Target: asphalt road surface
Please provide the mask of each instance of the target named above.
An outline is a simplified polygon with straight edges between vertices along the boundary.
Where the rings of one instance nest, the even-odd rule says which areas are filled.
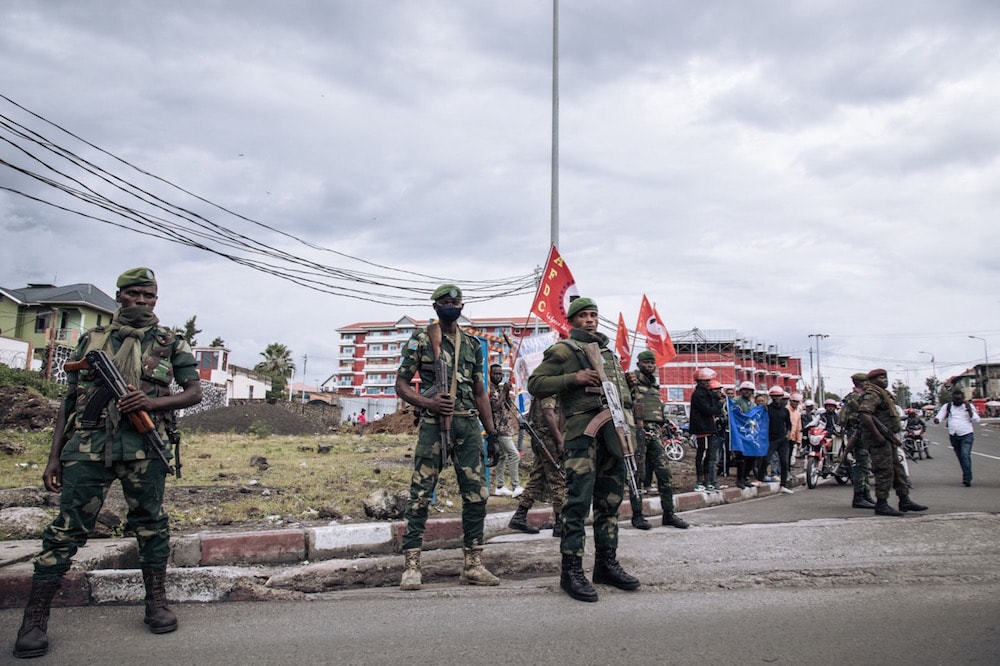
[[[304,601],[177,605],[181,630],[157,637],[143,629],[141,607],[54,608],[49,629],[51,653],[34,664],[146,664],[708,664],[995,664],[1000,647],[1000,431],[983,429],[976,435],[973,487],[962,487],[958,464],[940,427],[930,429],[932,460],[911,463],[914,499],[931,507],[928,513],[892,518],[850,508],[851,490],[829,479],[812,491],[800,486],[795,493],[686,513],[693,529],[622,530],[618,559],[644,582],[639,591],[629,593],[598,585],[598,604],[575,602],[558,590],[556,542],[547,535],[502,534],[486,550],[486,561],[504,555],[552,560],[553,576],[505,581],[497,588],[474,588],[443,582],[409,594],[388,587],[321,594]],[[21,612],[0,610],[0,626],[9,640],[0,661],[8,660]]]

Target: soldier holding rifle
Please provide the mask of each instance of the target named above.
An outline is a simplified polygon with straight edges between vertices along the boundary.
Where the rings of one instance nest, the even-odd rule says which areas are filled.
[[[608,338],[598,331],[598,307],[590,298],[579,298],[570,303],[567,315],[572,328],[568,339],[556,343],[546,350],[542,361],[528,380],[528,389],[536,400],[559,394],[565,422],[564,463],[567,491],[562,513],[562,532],[560,548],[562,560],[560,585],[573,599],[595,603],[599,597],[582,569],[585,537],[584,524],[592,503],[595,547],[594,582],[612,585],[624,590],[636,590],[641,582],[623,570],[616,558],[618,539],[618,510],[624,496],[627,457],[634,452],[627,450],[630,434],[617,429],[609,409],[609,403],[621,401],[627,415],[632,408],[631,397],[625,376],[613,351],[608,348]],[[607,375],[609,384],[615,385],[617,396],[608,396],[602,382],[601,374]],[[587,354],[589,344],[602,362],[603,368],[595,368]]]
[[[512,411],[517,415],[521,428],[529,432],[534,456],[534,461],[528,484],[520,498],[518,507],[508,524],[509,528],[531,534],[541,531],[528,522],[528,512],[536,501],[542,501],[547,491],[551,500],[554,518],[553,537],[561,538],[561,513],[566,491],[565,475],[560,462],[564,451],[562,414],[557,394],[545,398],[532,400],[526,420],[512,405]]]
[[[135,424],[144,422],[161,431],[173,422],[173,411],[201,401],[201,387],[195,359],[188,344],[169,329],[161,326],[153,310],[158,298],[156,277],[151,269],[139,267],[124,272],[117,280],[116,309],[109,327],[94,328],[84,333],[67,367],[68,391],[55,425],[53,441],[43,479],[46,489],[61,493],[59,515],[43,532],[41,553],[35,558],[32,588],[13,654],[21,658],[41,656],[48,651],[47,625],[51,603],[74,556],[94,528],[107,491],[115,479],[119,481],[129,508],[126,525],[137,537],[139,560],[146,592],[144,621],[152,633],[167,633],[177,629],[177,618],[166,605],[165,582],[166,566],[170,550],[168,516],[162,507],[170,450],[150,451],[151,442],[163,441],[159,435],[145,437]],[[124,380],[126,393],[115,400],[97,371],[81,361],[92,351],[104,351]],[[172,395],[169,386],[175,381],[183,390]]]
[[[420,554],[429,505],[441,472],[450,459],[454,466],[463,504],[462,513],[464,566],[460,576],[461,583],[480,585],[499,585],[499,579],[482,564],[483,539],[488,487],[485,481],[482,438],[480,421],[488,434],[490,465],[496,462],[498,438],[493,422],[488,394],[484,388],[483,353],[479,339],[461,330],[457,322],[463,309],[461,290],[456,285],[446,284],[437,288],[431,297],[438,321],[413,333],[402,352],[402,359],[395,383],[396,395],[419,410],[419,433],[414,455],[414,471],[411,479],[410,496],[405,513],[406,527],[402,543],[405,560],[400,589],[418,591],[421,587]],[[432,387],[419,393],[409,385],[418,371],[423,385]]]

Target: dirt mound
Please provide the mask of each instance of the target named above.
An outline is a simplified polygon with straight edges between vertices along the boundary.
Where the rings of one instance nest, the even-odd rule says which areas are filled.
[[[282,435],[307,435],[314,434],[319,430],[314,422],[307,418],[293,413],[277,405],[262,402],[250,404],[229,406],[209,410],[181,418],[178,422],[180,427],[188,430],[218,433],[232,432],[242,434],[250,433],[251,427],[258,433],[263,433],[266,428],[267,434]]]
[[[0,387],[0,429],[9,429],[23,431],[37,431],[53,426],[56,417],[58,401],[53,401],[38,395],[20,387]]]
[[[373,433],[404,434],[417,434],[417,427],[414,422],[414,415],[412,409],[406,408],[386,416],[378,420],[370,422],[366,428],[366,432]]]

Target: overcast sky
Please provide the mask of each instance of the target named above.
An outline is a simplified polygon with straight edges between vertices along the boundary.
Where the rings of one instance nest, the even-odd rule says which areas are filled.
[[[635,324],[641,297],[647,293],[672,331],[732,329],[809,361],[810,333],[822,333],[821,362],[828,390],[843,391],[852,372],[882,366],[920,391],[933,353],[941,379],[983,360],[985,337],[992,360],[1000,361],[1000,311],[997,213],[1000,201],[1000,4],[994,0],[720,2],[564,0],[560,5],[560,249],[583,294],[595,298],[605,316]],[[120,159],[210,202],[312,244],[387,267],[380,268],[300,244],[141,175],[0,99],[0,113],[118,174],[247,237],[321,264],[377,276],[412,270],[417,284],[440,278],[498,281],[529,274],[544,262],[550,241],[552,0],[403,0],[99,2],[6,0],[0,9],[0,93]],[[270,341],[288,344],[310,384],[336,371],[337,327],[358,321],[430,316],[430,305],[388,305],[315,291],[206,252],[65,212],[0,190],[0,286],[16,288],[31,282],[91,282],[113,296],[116,274],[133,265],[152,266],[160,279],[160,320],[175,326],[196,314],[202,345],[222,336],[239,365],[252,366]],[[65,196],[0,164],[0,185],[68,206]],[[467,316],[528,314],[530,294],[467,304]],[[19,167],[38,166],[5,141],[0,158]],[[379,289],[353,283],[362,295]]]

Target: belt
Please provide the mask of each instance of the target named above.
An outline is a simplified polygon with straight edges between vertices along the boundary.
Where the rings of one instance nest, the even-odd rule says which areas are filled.
[[[453,411],[452,416],[455,417],[478,417],[478,411],[475,409],[468,410]]]

